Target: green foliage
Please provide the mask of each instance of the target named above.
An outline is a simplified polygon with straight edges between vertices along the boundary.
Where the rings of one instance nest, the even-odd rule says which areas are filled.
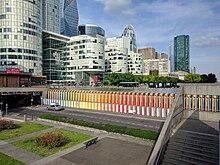
[[[26,164],[13,158],[5,154],[0,152],[0,164],[3,165],[24,165]]]
[[[45,119],[53,120],[72,124],[77,125],[94,128],[104,130],[109,132],[113,132],[130,135],[133,136],[147,139],[156,140],[158,133],[155,131],[145,130],[134,128],[130,128],[123,126],[108,124],[99,123],[86,121],[84,120],[75,119],[63,116],[61,116],[50,114],[42,114],[38,117]]]
[[[217,82],[217,79],[215,74],[211,73],[207,74],[209,75],[203,74],[201,76],[201,82],[204,83],[213,83]]]
[[[150,70],[149,74],[151,75],[158,76],[159,76],[159,70]]]
[[[41,147],[37,146],[36,141],[35,143],[36,136],[28,138],[13,142],[12,144],[13,144],[19,147],[35,153],[44,157],[46,157],[63,150],[71,147],[75,145],[83,142],[92,138],[91,136],[76,132],[61,129],[50,132],[53,134],[61,134],[65,137],[69,139],[67,143],[65,145],[58,147],[57,147],[50,149],[46,147]],[[49,134],[47,133],[43,133],[43,134],[37,136],[39,136],[43,136]]]
[[[61,134],[59,133],[54,133],[48,132],[50,133],[47,133],[41,136],[36,137],[35,140],[37,146],[50,149],[57,147],[59,147],[63,146],[69,142],[69,139]]]
[[[51,126],[44,125],[36,123],[20,123],[16,129],[5,130],[1,131],[0,136],[0,140],[3,140],[26,134],[32,133],[38,131],[46,129],[51,128]]]
[[[152,74],[153,75],[134,75],[130,73],[113,73],[105,75],[103,83],[105,85],[112,85],[116,86],[121,82],[135,82],[144,83],[159,82],[179,82],[181,81],[177,78],[175,78],[164,76],[160,76]]]
[[[201,76],[198,74],[189,74],[185,76],[184,81],[184,82],[189,83],[199,83],[201,80]]]
[[[10,120],[0,119],[0,131],[11,129],[19,128],[18,127],[18,125],[14,124],[14,122]]]
[[[117,86],[120,82],[134,82],[135,80],[135,76],[130,73],[113,73],[105,75],[104,80],[104,82],[108,82],[107,81],[109,82],[105,84]]]

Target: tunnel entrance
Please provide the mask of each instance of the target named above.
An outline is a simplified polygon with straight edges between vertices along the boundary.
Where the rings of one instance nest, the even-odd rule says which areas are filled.
[[[23,94],[1,94],[0,97],[0,110],[4,111],[6,108],[6,103],[8,108],[9,109],[15,108],[19,107],[35,105],[41,105],[41,99],[42,93],[40,92],[36,93],[38,94],[33,93]]]

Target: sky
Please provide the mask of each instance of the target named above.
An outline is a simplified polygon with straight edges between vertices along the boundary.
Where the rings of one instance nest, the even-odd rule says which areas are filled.
[[[102,27],[105,31],[107,38],[121,36],[122,33],[126,25],[131,24],[134,28],[136,33],[137,45],[139,47],[153,46],[159,52],[163,52],[168,53],[168,48],[173,42],[174,36],[184,34],[190,36],[190,67],[196,67],[196,72],[201,74],[215,73],[220,82],[220,0],[141,0],[78,0],[79,20],[79,24],[95,24]]]

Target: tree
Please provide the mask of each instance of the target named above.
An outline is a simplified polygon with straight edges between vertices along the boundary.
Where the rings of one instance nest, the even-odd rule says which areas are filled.
[[[201,76],[198,74],[189,74],[185,76],[184,81],[184,82],[189,83],[197,83],[201,81]]]
[[[150,70],[150,74],[149,72],[150,75],[158,76],[159,75],[159,71],[157,70]]]
[[[201,76],[201,81],[199,82],[206,83],[213,83],[217,82],[217,79],[215,74],[211,73],[207,74],[209,75],[203,74]]]

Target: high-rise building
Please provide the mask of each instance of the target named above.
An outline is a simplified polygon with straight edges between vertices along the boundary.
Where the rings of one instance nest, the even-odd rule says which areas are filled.
[[[60,34],[47,31],[43,31],[43,75],[47,76],[47,83],[50,84],[66,84],[66,80],[67,64],[67,54],[68,52],[66,51],[68,42],[70,39],[70,37],[68,37],[61,35]]]
[[[80,36],[71,37],[69,43],[68,41],[67,70],[67,81],[70,82],[82,83],[84,85],[91,85],[97,82],[97,77],[104,73],[105,69],[105,39],[103,36],[99,35],[93,36],[95,35],[78,35]]]
[[[60,0],[43,0],[42,3],[43,9],[42,7],[43,13],[43,30],[50,31],[50,32],[59,33],[59,4]]]
[[[168,58],[170,62],[170,71],[173,72],[174,72],[174,58],[173,49],[173,45],[170,45],[168,48]]]
[[[60,15],[60,34],[71,37],[71,36],[75,36],[77,35],[78,27],[78,22],[79,18],[78,14],[77,1],[75,0],[60,0],[60,4],[59,8],[60,12],[59,17]]]
[[[143,60],[154,59],[156,59],[156,52],[154,47],[147,47],[143,48],[138,48],[138,53],[142,53],[143,55]]]
[[[0,3],[0,64],[0,70],[5,71],[9,68],[16,68],[22,72],[28,72],[34,75],[42,75],[42,0],[33,1],[15,0],[1,0]]]
[[[105,32],[104,29],[103,29],[100,27],[96,25],[86,24],[82,24],[84,25],[79,25],[78,30],[78,35],[98,35],[96,34],[103,36],[103,37],[105,36]]]
[[[182,71],[189,72],[190,63],[189,46],[189,35],[179,35],[174,37],[174,71]]]
[[[128,37],[130,40],[130,47],[129,51],[131,51],[135,53],[137,53],[136,38],[135,30],[134,29],[132,25],[128,25],[124,28],[124,32],[123,30],[122,36]]]

